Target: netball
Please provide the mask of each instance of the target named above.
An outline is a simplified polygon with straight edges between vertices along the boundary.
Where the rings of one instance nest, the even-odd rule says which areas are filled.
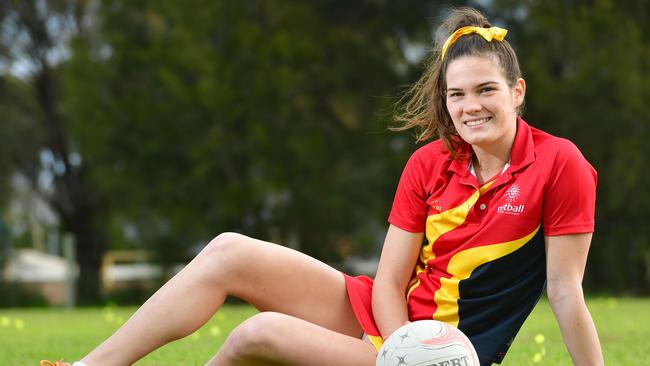
[[[479,361],[475,350],[468,338],[458,329],[445,323],[434,320],[422,320],[409,323],[399,328],[384,342],[377,355],[376,366],[396,366],[400,365],[413,366],[479,366]]]

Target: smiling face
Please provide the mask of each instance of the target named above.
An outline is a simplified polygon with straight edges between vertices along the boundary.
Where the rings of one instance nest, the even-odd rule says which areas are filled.
[[[446,71],[446,106],[457,132],[462,139],[476,148],[487,149],[510,149],[516,133],[516,122],[518,109],[522,104],[525,93],[525,81],[520,78],[510,87],[503,74],[502,69],[495,58],[490,56],[463,56],[450,62]]]

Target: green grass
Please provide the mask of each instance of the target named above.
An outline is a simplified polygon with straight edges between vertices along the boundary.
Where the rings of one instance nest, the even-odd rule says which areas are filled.
[[[599,333],[606,366],[645,366],[650,365],[650,299],[626,298],[590,298],[587,303]],[[573,365],[561,337],[559,329],[549,305],[546,301],[542,301],[537,306],[520,331],[503,363],[505,365]],[[538,334],[544,335],[544,342],[540,345],[534,340]],[[534,362],[537,353],[545,353],[538,362]]]
[[[77,359],[112,333],[136,309],[131,307],[76,309],[74,310],[38,309],[0,309],[0,365],[37,365],[40,359],[65,357],[70,360]],[[616,366],[650,365],[650,299],[612,298],[593,298],[588,300],[588,305],[597,325],[607,365]],[[247,306],[226,305],[202,328],[191,336],[161,348],[136,364],[140,366],[167,365],[203,365],[217,351],[229,332],[242,320],[254,314],[255,310]],[[541,301],[522,329],[502,365],[572,365],[571,360],[563,344],[557,325],[547,302]]]
[[[64,358],[68,360],[77,360],[110,335],[136,310],[132,307],[106,307],[69,310],[41,309],[20,309],[14,310],[0,309],[0,364],[9,366],[20,365],[37,365],[42,358],[54,361]],[[254,308],[247,306],[224,305],[206,325],[188,337],[168,345],[151,354],[136,364],[140,366],[193,365],[204,365],[219,348],[231,330],[243,320],[256,313]]]

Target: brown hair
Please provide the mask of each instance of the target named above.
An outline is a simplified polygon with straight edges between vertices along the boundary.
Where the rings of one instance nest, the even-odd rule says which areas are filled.
[[[521,78],[521,73],[515,52],[507,41],[487,41],[477,34],[465,35],[461,37],[449,47],[443,60],[441,56],[441,48],[445,40],[458,29],[465,26],[492,27],[486,17],[476,9],[465,7],[454,9],[438,29],[436,34],[442,36],[442,41],[437,42],[429,58],[425,72],[422,76],[398,102],[398,109],[394,120],[402,125],[391,129],[404,130],[416,127],[416,141],[421,142],[437,136],[441,138],[454,158],[465,159],[465,156],[459,156],[462,149],[463,142],[456,131],[446,106],[446,71],[449,64],[458,57],[473,55],[493,57],[501,67],[508,86],[514,87],[517,79]],[[519,114],[523,107],[523,102],[518,111]]]

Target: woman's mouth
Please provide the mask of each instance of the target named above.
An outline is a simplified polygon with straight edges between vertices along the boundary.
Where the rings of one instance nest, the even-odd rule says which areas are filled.
[[[491,121],[491,117],[487,117],[485,118],[468,121],[465,121],[464,124],[469,127],[473,127],[481,125],[487,123],[490,119]]]

